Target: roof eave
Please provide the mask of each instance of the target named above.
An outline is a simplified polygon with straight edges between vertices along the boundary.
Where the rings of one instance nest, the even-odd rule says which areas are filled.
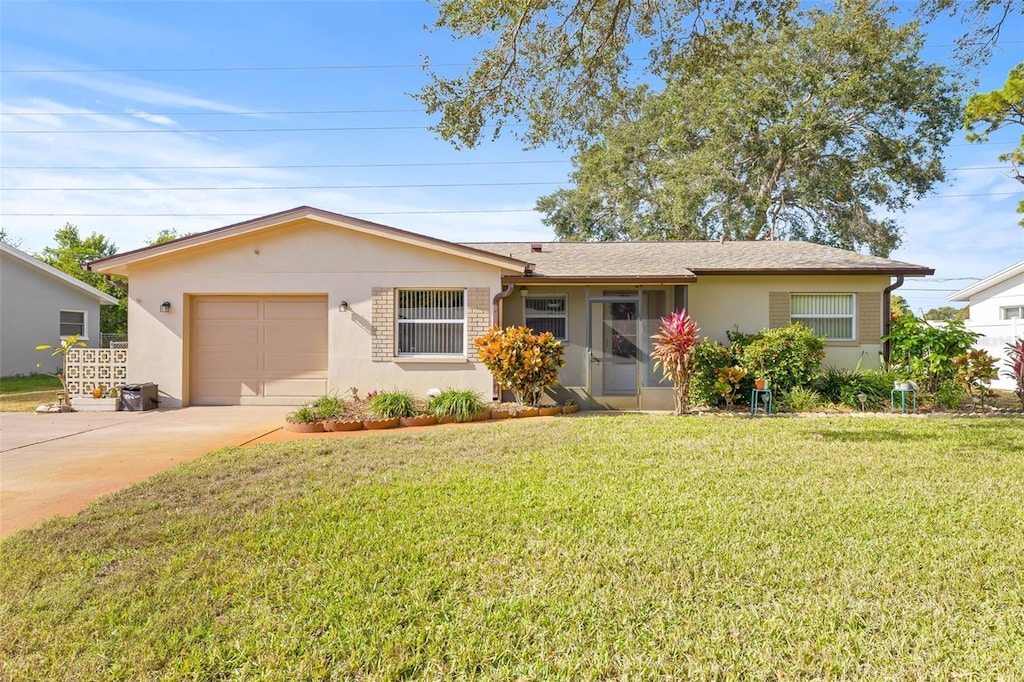
[[[632,285],[655,284],[677,284],[692,283],[697,281],[697,277],[692,274],[658,275],[642,275],[638,276],[626,275],[604,275],[584,276],[578,275],[556,276],[548,276],[536,275],[509,275],[502,278],[502,282],[520,285],[527,284],[548,284],[552,285],[565,284],[628,284]]]

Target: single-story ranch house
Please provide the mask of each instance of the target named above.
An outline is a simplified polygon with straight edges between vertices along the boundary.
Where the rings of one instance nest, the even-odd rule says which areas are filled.
[[[567,347],[557,399],[573,397],[584,407],[607,409],[672,409],[671,390],[651,367],[648,340],[663,315],[685,306],[706,336],[724,341],[728,330],[754,331],[800,321],[828,337],[826,364],[877,366],[887,322],[889,295],[905,278],[933,274],[930,268],[803,242],[487,243],[458,244],[314,208],[302,207],[94,261],[90,270],[129,277],[128,381],[158,383],[163,407],[224,404],[298,404],[325,392],[403,388],[422,396],[429,388],[472,388],[491,398],[493,386],[489,372],[476,358],[472,341],[494,325],[525,325],[554,333]]]

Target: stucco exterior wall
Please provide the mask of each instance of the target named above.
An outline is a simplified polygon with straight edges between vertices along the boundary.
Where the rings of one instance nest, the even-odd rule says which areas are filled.
[[[490,398],[492,377],[469,349],[469,360],[431,361],[415,358],[376,363],[371,360],[374,335],[372,297],[374,287],[421,288],[486,288],[492,296],[501,289],[501,273],[498,267],[304,219],[262,231],[133,265],[129,272],[129,324],[131,331],[128,366],[129,382],[158,382],[163,407],[188,405],[188,327],[190,302],[203,294],[326,294],[328,302],[329,389],[343,392],[354,386],[364,393],[374,390],[400,388],[422,396],[429,388],[461,387],[477,390]],[[170,313],[158,312],[162,301],[171,302]],[[342,300],[348,303],[349,311],[338,311]]]
[[[793,276],[700,275],[696,283],[689,285],[689,313],[698,322],[703,336],[727,343],[726,332],[737,326],[741,332],[751,333],[770,327],[770,292],[808,293],[857,293],[878,292],[874,302],[865,297],[858,297],[857,306],[872,305],[872,315],[881,330],[881,293],[890,283],[889,277],[872,275],[856,276],[809,275]],[[877,339],[870,343],[827,343],[824,366],[855,367],[859,363],[863,369],[878,368],[882,345]]]
[[[38,372],[37,363],[42,365],[43,372],[55,372],[60,366],[60,357],[51,357],[51,351],[35,351],[37,345],[58,343],[60,339],[60,310],[85,311],[86,337],[82,339],[90,346],[99,345],[99,304],[97,300],[18,259],[0,251],[0,357],[0,375],[5,376]]]

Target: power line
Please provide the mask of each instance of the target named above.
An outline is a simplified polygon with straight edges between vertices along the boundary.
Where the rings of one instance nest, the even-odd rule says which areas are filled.
[[[122,191],[136,191],[140,192],[159,191],[213,191],[290,190],[379,189],[444,188],[451,187],[488,187],[511,186],[555,185],[565,181],[556,181],[486,182],[458,183],[428,183],[361,185],[314,185],[292,186],[247,186],[213,187],[192,186],[176,187],[46,187],[21,188],[0,187],[0,191],[49,192],[57,191],[64,192],[87,191],[91,192]]]
[[[164,187],[158,186],[148,187],[0,187],[1,192],[142,192],[185,191],[269,191],[296,190],[321,190],[394,189],[441,188],[558,185],[563,184],[566,180],[546,181],[497,182],[489,183],[425,183],[358,185],[314,185],[292,186],[244,186],[216,187],[208,186]],[[924,200],[936,198],[958,198],[1020,195],[1019,191],[995,192],[927,195],[919,200]]]
[[[354,114],[407,113],[422,112],[422,108],[406,108],[402,109],[351,109],[329,110],[283,111],[251,111],[181,112],[138,111],[134,112],[38,112],[34,111],[22,112],[0,112],[0,116],[50,116],[73,117],[106,116],[122,116],[136,118],[147,116],[228,116],[289,115],[321,115]]]
[[[46,68],[0,69],[1,74],[50,74],[73,73],[172,73],[269,72],[310,71],[381,70],[457,68],[472,67],[474,63],[439,63],[431,64],[426,62],[403,64],[347,64],[246,66],[212,67],[166,67],[106,68]],[[923,46],[930,49],[957,47],[957,44],[933,44]],[[1024,44],[1024,41],[1000,40],[998,45],[1011,45]]]
[[[304,165],[300,164],[264,165],[227,165],[205,166],[8,166],[0,166],[0,169],[16,170],[245,170],[288,169],[327,169],[358,168],[419,167],[452,166],[518,165],[561,164],[570,163],[570,159],[560,160],[483,161],[453,162],[418,162],[384,163],[334,164],[316,164]],[[1003,168],[1003,166],[994,166],[993,168]]]
[[[0,130],[0,134],[20,134],[25,135],[40,134],[47,135],[54,134],[58,135],[73,134],[158,134],[181,133],[252,133],[275,132],[326,132],[349,131],[380,131],[403,130],[429,130],[430,126],[342,126],[320,127],[266,128],[244,128],[170,129],[96,130],[92,129],[82,130]],[[526,124],[506,124],[505,127],[521,127]]]
[[[58,217],[62,216],[81,217],[178,217],[182,218],[205,217],[259,217],[266,214],[260,213],[116,213],[84,213],[62,212],[60,213],[0,213],[0,216],[13,217]],[[534,209],[459,209],[453,210],[386,211],[370,212],[349,212],[353,217],[375,215],[422,215],[445,214],[487,214],[518,213],[533,213]]]
[[[423,69],[424,63],[411,64],[322,65],[266,66],[236,67],[171,67],[149,68],[59,68],[37,69],[0,69],[1,74],[50,74],[73,73],[185,73],[208,72],[257,72],[370,70]],[[462,67],[472,66],[472,63],[442,63],[429,65],[430,69],[439,68]]]

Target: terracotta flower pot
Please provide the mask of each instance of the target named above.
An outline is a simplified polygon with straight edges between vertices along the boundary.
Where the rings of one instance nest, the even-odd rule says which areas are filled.
[[[364,419],[363,424],[364,428],[371,430],[389,429],[398,427],[400,420],[397,416],[396,418],[384,419]]]
[[[539,408],[540,416],[555,416],[559,415],[563,413],[563,408],[560,406],[544,406]]]
[[[418,415],[411,417],[404,417],[400,418],[400,425],[404,427],[429,426],[439,423],[437,417],[430,415]]]
[[[340,420],[336,421],[329,421],[323,422],[324,430],[328,432],[343,432],[359,430],[363,430],[363,422],[360,420]]]
[[[764,390],[767,384],[766,380],[762,379],[757,379],[754,383],[756,390]]]
[[[324,428],[322,422],[302,423],[295,423],[286,421],[284,427],[286,431],[298,433],[314,433],[323,432]]]
[[[538,416],[540,412],[539,408],[535,407],[524,407],[517,410],[515,414],[516,417],[524,418],[529,417],[534,417]]]

